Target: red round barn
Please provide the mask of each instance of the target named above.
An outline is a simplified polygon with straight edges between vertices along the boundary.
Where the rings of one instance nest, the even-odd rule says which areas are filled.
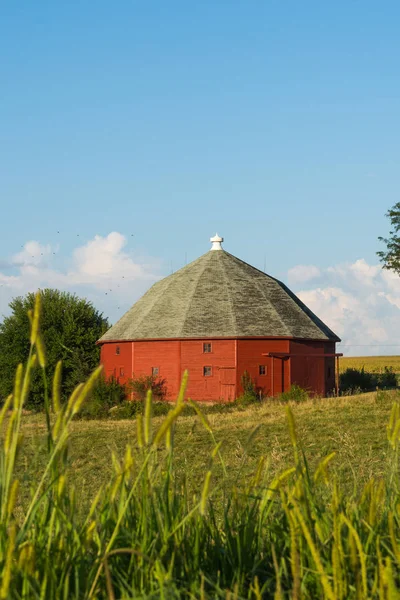
[[[169,400],[176,397],[184,370],[189,370],[188,396],[195,400],[230,401],[242,393],[241,380],[246,370],[256,386],[264,395],[274,396],[296,384],[315,393],[325,395],[335,390],[335,343],[341,340],[281,282],[246,263],[222,249],[222,239],[216,235],[212,240],[211,250],[190,264],[153,285],[98,342],[101,346],[101,359],[107,376],[115,375],[123,383],[133,376],[154,374],[166,380]]]

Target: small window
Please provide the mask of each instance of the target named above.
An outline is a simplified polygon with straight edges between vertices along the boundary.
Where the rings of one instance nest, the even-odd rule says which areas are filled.
[[[259,375],[266,375],[266,366],[264,365],[259,365]]]
[[[212,351],[212,344],[210,343],[203,343],[203,353],[211,353]]]
[[[124,377],[124,369],[122,366],[120,369],[120,376],[123,377]]]
[[[120,355],[120,346],[116,346],[116,355]]]
[[[159,374],[159,367],[152,367],[152,375],[154,376],[158,376]]]
[[[328,367],[328,378],[332,377],[331,376],[331,367]]]
[[[204,366],[203,369],[203,376],[212,376],[212,367],[210,366]]]

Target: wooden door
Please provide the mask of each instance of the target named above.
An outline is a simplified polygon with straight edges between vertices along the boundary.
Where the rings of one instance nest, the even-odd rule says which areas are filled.
[[[219,369],[220,381],[220,398],[225,401],[228,402],[235,400],[236,384],[236,371],[235,367],[222,367]]]

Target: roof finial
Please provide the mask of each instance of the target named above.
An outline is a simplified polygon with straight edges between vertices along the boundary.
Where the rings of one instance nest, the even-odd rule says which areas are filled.
[[[217,232],[215,236],[210,238],[210,242],[212,242],[212,245],[211,250],[222,250],[222,245],[221,245],[224,240],[224,238],[220,237]]]

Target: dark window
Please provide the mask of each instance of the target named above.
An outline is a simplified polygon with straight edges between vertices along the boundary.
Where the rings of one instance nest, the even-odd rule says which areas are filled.
[[[212,351],[212,344],[210,343],[203,343],[203,353],[211,353]]]
[[[266,366],[264,365],[259,365],[259,375],[266,375]]]
[[[152,367],[152,375],[154,376],[158,376],[159,374],[159,367]]]
[[[331,367],[328,367],[328,378],[332,377],[331,376]]]
[[[120,355],[120,346],[116,346],[116,355]]]
[[[120,376],[123,377],[124,375],[124,369],[122,366],[120,369]]]
[[[204,366],[203,369],[203,376],[212,376],[212,367],[210,366]]]

